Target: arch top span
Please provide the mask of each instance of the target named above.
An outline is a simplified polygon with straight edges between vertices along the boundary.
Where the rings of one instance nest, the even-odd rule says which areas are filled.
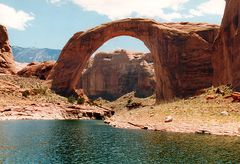
[[[77,85],[84,69],[90,57],[99,47],[112,38],[120,36],[130,36],[143,41],[146,46],[150,51],[153,57],[155,73],[156,73],[156,94],[157,100],[166,99],[170,99],[174,97],[189,95],[198,89],[211,85],[212,68],[211,65],[211,55],[208,50],[218,30],[218,26],[205,24],[181,23],[159,23],[150,19],[124,19],[103,24],[84,32],[78,32],[70,39],[63,49],[58,60],[51,73],[48,79],[52,80],[52,88],[58,92],[63,93],[70,93],[77,89]],[[188,78],[191,77],[194,82],[188,82],[190,81],[185,79]]]

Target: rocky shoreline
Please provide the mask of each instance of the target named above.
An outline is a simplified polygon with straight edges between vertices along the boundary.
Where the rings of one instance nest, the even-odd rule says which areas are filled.
[[[193,133],[205,135],[210,135],[233,136],[240,136],[240,128],[239,124],[235,123],[231,123],[219,124],[215,123],[209,124],[205,124],[200,120],[189,121],[183,120],[175,120],[167,122],[163,121],[157,124],[155,123],[150,123],[146,121],[137,121],[130,118],[124,119],[113,114],[116,113],[112,110],[107,108],[102,108],[97,106],[79,105],[65,105],[49,103],[43,103],[39,104],[34,104],[22,106],[8,106],[0,109],[0,121],[15,120],[92,120],[104,120],[105,123],[111,126],[116,128],[129,129],[138,129],[155,131],[162,132],[190,133]]]
[[[114,111],[111,110],[106,108],[101,108],[96,106],[78,105],[66,105],[47,103],[43,103],[41,104],[34,104],[22,106],[8,106],[1,109],[0,110],[0,120],[76,120],[93,119],[102,120],[113,115]]]
[[[200,123],[201,121],[197,120],[190,123],[188,122],[181,122],[161,123],[157,124],[145,123],[137,123],[133,121],[129,121],[125,120],[121,121],[112,119],[113,118],[108,118],[110,119],[105,120],[105,123],[110,125],[111,126],[116,128],[127,129],[138,129],[155,131],[162,132],[186,133],[193,133],[203,135],[208,135],[229,136],[236,136],[240,137],[240,128],[239,124],[235,123],[229,123],[220,125],[220,124],[205,125]]]

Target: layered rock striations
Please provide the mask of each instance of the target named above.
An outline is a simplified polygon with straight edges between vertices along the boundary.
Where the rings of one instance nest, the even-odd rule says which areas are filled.
[[[15,74],[16,72],[15,64],[14,61],[11,48],[9,42],[9,40],[7,30],[4,26],[0,25],[0,73],[7,74]]]
[[[104,52],[96,54],[90,63],[81,76],[80,82],[78,87],[83,89],[85,93],[88,97],[93,98],[102,97],[106,99],[111,100],[118,98],[123,95],[130,92],[135,91],[136,96],[141,97],[146,97],[150,96],[154,93],[155,87],[155,77],[152,58],[151,58],[150,54],[136,53],[128,52],[124,50],[118,50],[111,53],[104,53]]]
[[[231,84],[235,90],[236,90],[240,91],[240,1],[238,0],[226,0],[226,6],[224,16],[221,24],[220,31],[220,32],[216,41],[214,45],[214,48],[215,52],[213,57],[214,77],[214,83],[215,85],[226,84]]]
[[[69,94],[81,88],[77,84],[79,83],[82,73],[88,62],[92,54],[103,44],[110,39],[119,36],[125,35],[134,37],[144,42],[150,51],[153,58],[156,77],[156,97],[157,101],[165,99],[170,99],[174,97],[181,97],[190,95],[199,89],[211,86],[212,82],[213,71],[211,59],[213,54],[210,50],[213,41],[219,29],[217,25],[187,23],[169,24],[160,23],[147,19],[125,19],[101,25],[93,29],[83,32],[76,33],[67,43],[61,53],[61,54],[48,79],[52,80],[52,89],[63,94]]]

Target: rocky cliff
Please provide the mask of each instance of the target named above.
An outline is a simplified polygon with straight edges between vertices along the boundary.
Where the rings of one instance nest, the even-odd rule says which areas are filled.
[[[39,78],[40,79],[45,80],[49,74],[55,63],[54,61],[48,61],[40,63],[38,62],[33,62],[29,64],[17,73],[18,75],[26,77],[30,77],[35,76]]]
[[[9,74],[15,74],[16,72],[16,70],[12,53],[11,47],[10,47],[8,35],[7,30],[4,26],[0,25],[0,73]]]
[[[146,97],[150,96],[154,93],[155,87],[155,77],[152,58],[149,54],[138,53],[128,52],[124,50],[118,50],[111,53],[104,53],[104,52],[96,54],[85,71],[83,73],[79,85],[80,88],[83,88],[85,94],[91,98],[102,97],[110,100],[115,99],[127,93],[135,91],[137,97]]]
[[[224,84],[231,84],[234,88],[236,90],[240,91],[240,1],[238,0],[226,0],[226,6],[224,16],[221,24],[220,31],[220,32],[216,41],[214,45],[214,49],[215,51],[213,59],[214,75],[214,83],[215,85]]]

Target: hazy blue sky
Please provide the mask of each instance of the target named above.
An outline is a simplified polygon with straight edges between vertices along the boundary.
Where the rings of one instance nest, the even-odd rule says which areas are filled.
[[[0,0],[0,23],[8,27],[11,44],[24,47],[51,48],[61,49],[74,33],[88,29],[103,23],[109,22],[113,20],[131,17],[139,17],[152,18],[160,22],[180,21],[207,22],[216,24],[220,24],[224,8],[225,2],[224,0]],[[122,48],[139,51],[146,51],[146,48],[142,42],[130,37],[118,37],[107,42],[100,50],[112,50]]]

